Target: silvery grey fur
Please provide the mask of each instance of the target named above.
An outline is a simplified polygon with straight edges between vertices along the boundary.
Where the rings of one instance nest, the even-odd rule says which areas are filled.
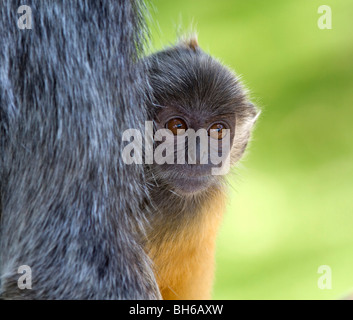
[[[1,297],[5,299],[154,299],[160,297],[148,259],[133,234],[145,223],[138,202],[145,194],[142,167],[123,165],[121,157],[121,135],[126,128],[140,128],[145,117],[143,93],[139,92],[143,81],[143,65],[135,66],[145,33],[140,1],[42,0],[27,1],[33,12],[33,30],[19,30],[17,9],[22,3],[17,0],[2,0],[0,11],[0,197],[1,223],[0,248]],[[17,286],[17,270],[22,264],[32,267],[33,277],[32,290],[19,290]]]

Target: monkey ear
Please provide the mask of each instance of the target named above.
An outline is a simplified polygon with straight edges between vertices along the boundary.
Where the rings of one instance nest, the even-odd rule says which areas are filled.
[[[250,119],[252,126],[255,125],[255,124],[259,118],[261,114],[261,110],[258,109],[253,103],[249,102],[248,105],[251,111],[251,115]]]
[[[254,109],[255,107],[256,113],[256,114],[253,120],[254,123],[257,122],[257,121],[259,118],[261,114],[261,110],[259,110],[256,106],[251,103],[250,104]]]
[[[191,35],[183,38],[179,41],[179,45],[183,46],[184,47],[188,48],[194,51],[195,53],[199,46],[198,41],[198,37],[195,33]]]

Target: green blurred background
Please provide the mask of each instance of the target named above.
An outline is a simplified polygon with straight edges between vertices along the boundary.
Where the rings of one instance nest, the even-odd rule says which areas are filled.
[[[151,19],[152,40],[155,50],[175,41],[178,29],[188,30],[191,25],[198,31],[200,46],[235,70],[250,90],[252,99],[263,111],[246,158],[231,180],[232,185],[228,208],[217,244],[217,271],[213,298],[218,299],[338,299],[353,291],[353,117],[353,0],[273,0],[269,1],[257,0],[152,0]],[[320,16],[317,9],[322,5],[328,5],[332,8],[333,30],[320,30],[317,23]],[[332,290],[322,290],[318,288],[318,267],[326,264],[332,268]]]

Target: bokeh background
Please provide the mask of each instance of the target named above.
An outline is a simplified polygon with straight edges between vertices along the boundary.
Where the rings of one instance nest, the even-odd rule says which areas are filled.
[[[152,43],[155,50],[174,42],[179,31],[188,31],[192,25],[198,32],[200,46],[237,72],[251,91],[252,100],[261,107],[262,111],[248,154],[236,174],[232,175],[229,205],[217,243],[217,270],[213,299],[339,299],[353,291],[353,63],[353,0],[297,0],[293,1],[273,0],[269,1],[257,0],[153,0],[151,12]],[[317,23],[320,16],[317,9],[322,5],[329,5],[332,10],[332,30],[320,30]],[[319,275],[318,268],[323,265],[329,265],[332,271],[332,290],[321,290],[318,286]]]

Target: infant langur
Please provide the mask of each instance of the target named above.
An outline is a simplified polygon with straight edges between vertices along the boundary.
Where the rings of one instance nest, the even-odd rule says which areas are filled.
[[[151,189],[151,200],[146,201],[146,211],[151,225],[147,233],[146,248],[154,264],[155,272],[161,293],[164,299],[211,299],[214,268],[214,252],[216,235],[224,210],[226,192],[224,175],[220,175],[215,169],[220,169],[221,164],[212,161],[212,155],[216,154],[226,161],[230,158],[230,165],[234,166],[241,158],[247,146],[251,131],[258,114],[257,109],[250,103],[242,86],[234,73],[200,49],[196,39],[188,39],[175,46],[152,55],[148,57],[149,68],[148,72],[150,85],[153,91],[153,96],[148,110],[150,118],[154,123],[155,132],[167,129],[172,138],[157,139],[155,134],[154,149],[155,163],[146,167]],[[202,134],[192,141],[195,146],[189,145],[191,138],[187,134],[188,130],[198,133],[205,133],[209,148],[202,151]],[[158,154],[166,159],[167,163],[163,164],[155,159]],[[228,149],[222,144],[223,140],[227,140],[231,143]],[[168,156],[168,146],[172,148],[172,157]],[[180,143],[182,136],[187,141],[184,145]],[[163,144],[164,151],[158,150]],[[196,156],[190,150],[196,150]],[[182,165],[183,156],[186,161]]]

